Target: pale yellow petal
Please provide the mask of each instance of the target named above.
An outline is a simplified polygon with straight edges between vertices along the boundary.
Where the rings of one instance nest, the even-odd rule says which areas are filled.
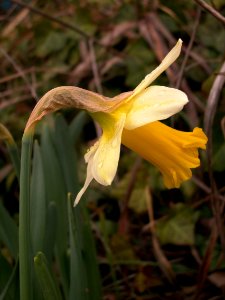
[[[97,141],[87,152],[84,157],[85,161],[87,164],[87,173],[84,185],[77,195],[74,202],[74,206],[76,206],[79,202],[81,198],[87,189],[91,182],[94,178],[92,174],[93,158],[95,153],[98,148],[99,145],[99,141]]]
[[[94,117],[100,124],[103,131],[102,135],[99,141],[98,147],[93,157],[92,168],[92,175],[96,181],[103,185],[110,185],[115,176],[117,170],[120,153],[121,139],[122,131],[124,126],[126,115],[124,114],[117,116],[110,115],[102,113],[99,113],[98,116],[96,114]]]
[[[160,65],[144,78],[139,85],[135,88],[133,92],[135,92],[128,98],[130,99],[134,97],[136,95],[141,92],[146,88],[162,73],[179,57],[181,50],[182,45],[182,41],[180,38],[177,43],[172,49],[166,56],[163,60]]]
[[[77,195],[74,202],[74,206],[76,206],[79,202],[81,198],[87,189],[93,179],[91,168],[92,168],[92,163],[90,162],[87,167],[87,174],[86,179],[84,185]]]
[[[74,206],[77,205],[81,198],[84,193],[93,179],[105,186],[110,185],[115,176],[117,169],[119,159],[121,142],[121,138],[126,116],[125,114],[114,114],[97,113],[92,115],[95,120],[99,122],[103,132],[100,138],[88,151],[85,155],[85,161],[88,165],[87,166],[87,174],[85,182],[83,187],[78,194],[75,199]]]
[[[125,128],[130,130],[158,120],[162,120],[167,118],[179,112],[188,101],[186,94],[181,91],[177,89],[160,86],[151,86],[142,92],[137,95],[131,100],[132,104],[126,119]]]
[[[84,185],[77,195],[74,202],[74,206],[76,206],[79,202],[81,198],[87,189],[93,179],[92,170],[93,158],[96,151],[98,147],[99,142],[96,142],[88,151],[85,155],[85,161],[88,165],[87,166],[87,173]]]
[[[85,162],[88,163],[93,156],[97,149],[99,145],[99,141],[98,141],[92,146],[91,147],[84,156]]]

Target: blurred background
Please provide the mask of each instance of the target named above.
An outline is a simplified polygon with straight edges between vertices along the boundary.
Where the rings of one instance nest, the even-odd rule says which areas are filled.
[[[35,104],[48,90],[61,85],[74,85],[97,92],[109,97],[134,89],[143,78],[154,69],[180,37],[183,41],[182,55],[167,71],[156,80],[155,84],[179,88],[188,95],[190,102],[181,113],[166,121],[169,125],[181,130],[190,131],[196,126],[202,127],[209,137],[208,150],[200,153],[202,165],[193,172],[193,178],[177,189],[167,190],[164,186],[158,170],[123,146],[117,175],[111,187],[103,187],[93,182],[86,194],[84,200],[90,214],[91,226],[94,236],[101,279],[103,299],[225,299],[225,230],[224,226],[225,184],[225,97],[224,82],[225,66],[224,62],[225,38],[225,0],[202,1],[128,0],[64,0],[41,1],[0,0],[0,121],[11,133],[19,150],[25,124]],[[72,148],[75,164],[70,165],[77,190],[83,183],[87,172],[83,156],[99,135],[99,130],[86,113],[75,110],[66,110],[47,118],[37,127],[36,141],[36,163],[41,152],[43,157],[42,167],[32,174],[33,181],[32,196],[38,203],[41,192],[45,191],[53,201],[58,196],[62,173],[56,165],[60,154],[68,157],[67,151]],[[2,140],[0,147],[0,291],[4,290],[16,261],[18,235],[17,230],[19,206],[19,186],[6,144]],[[57,263],[56,255],[52,254],[53,270],[65,300],[69,299]],[[15,294],[18,289],[16,279],[2,299],[16,299]],[[48,217],[43,218],[40,226],[33,228],[37,235],[44,232]],[[42,208],[34,205],[32,214],[37,226]],[[62,210],[58,216],[57,224],[59,232],[65,222]],[[48,182],[44,175],[45,169],[59,179]],[[65,253],[69,256],[70,248],[65,240]],[[51,144],[55,157],[49,149]],[[67,141],[71,143],[70,149]]]

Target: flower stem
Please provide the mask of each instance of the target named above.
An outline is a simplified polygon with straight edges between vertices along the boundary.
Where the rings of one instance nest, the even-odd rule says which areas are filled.
[[[29,131],[23,135],[22,144],[21,164],[20,183],[20,205],[19,228],[19,260],[20,282],[20,300],[31,300],[33,295],[32,294],[32,267],[31,254],[30,231],[30,176],[31,156],[32,150],[33,132]]]

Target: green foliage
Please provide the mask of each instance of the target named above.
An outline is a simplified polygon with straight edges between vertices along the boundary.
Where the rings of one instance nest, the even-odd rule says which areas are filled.
[[[127,73],[126,80],[126,84],[132,88],[135,88],[140,81],[144,78],[146,74],[148,74],[151,69],[153,70],[155,66],[153,64],[155,60],[154,54],[150,52],[148,47],[146,43],[143,42],[143,40],[138,40],[133,43],[130,43],[127,47],[126,51],[127,55],[126,64],[128,72]]]
[[[46,189],[44,179],[44,175],[43,164],[40,151],[40,147],[36,141],[34,145],[33,169],[31,181],[31,234],[33,249],[33,253],[37,253],[37,251],[43,251],[44,247],[44,240],[46,229],[46,216],[47,206],[45,201],[46,197],[45,198]]]
[[[146,212],[147,208],[147,205],[146,200],[147,202],[145,190],[144,188],[135,188],[132,193],[129,203],[129,208],[133,209],[136,213],[141,213]]]
[[[46,37],[44,39],[39,47],[38,49],[37,47],[36,54],[37,56],[42,58],[45,57],[49,55],[54,55],[54,53],[60,51],[65,47],[67,40],[67,36],[62,32],[50,31]]]
[[[156,225],[157,231],[157,235],[159,239],[162,244],[166,244],[170,243],[176,245],[194,245],[195,241],[194,234],[195,224],[199,216],[199,212],[194,212],[191,208],[180,203],[173,207],[165,219],[159,220]]]
[[[10,253],[14,259],[16,259],[18,255],[18,230],[16,224],[7,211],[4,207],[0,201],[0,217],[1,221],[0,226],[0,240],[3,242],[10,252]]]
[[[78,188],[76,169],[76,156],[73,147],[73,140],[69,134],[65,138],[65,132],[69,133],[69,128],[62,117],[58,114],[56,123],[53,118],[49,118],[39,129],[39,133],[41,133],[40,141],[36,140],[34,144],[33,154],[30,201],[30,216],[27,220],[24,229],[30,227],[30,234],[31,248],[26,249],[33,252],[30,255],[34,257],[39,250],[46,254],[39,253],[35,258],[34,266],[36,271],[31,267],[29,277],[34,286],[30,286],[34,299],[44,299],[63,299],[60,295],[59,288],[63,290],[64,298],[77,299],[89,299],[100,299],[100,288],[97,264],[95,260],[95,248],[93,238],[90,232],[90,227],[87,214],[84,208],[78,207],[74,209],[71,208],[68,216],[66,203],[67,193],[71,192],[74,196]],[[10,251],[10,254],[16,261],[18,253],[18,230],[16,224],[0,202],[0,215],[1,219],[0,228],[0,239]],[[2,257],[2,265],[7,272],[1,274],[5,277],[0,280],[4,286],[10,277],[11,266],[7,264],[6,260]],[[53,260],[57,264],[60,271],[60,279],[54,280],[51,274],[51,267]],[[83,125],[83,119],[78,116],[78,119],[74,121],[78,127]],[[8,284],[9,291],[7,291],[7,295],[12,293],[16,286]],[[71,226],[71,218],[75,218],[73,225],[73,230],[68,236],[68,231]],[[71,131],[72,137],[78,140],[79,130],[76,134]],[[22,293],[25,300],[27,298],[26,293]],[[21,185],[25,177],[22,176]],[[27,271],[23,270],[21,276]],[[82,293],[78,292],[82,287]],[[40,281],[40,285],[36,283]],[[49,262],[47,263],[46,256]]]
[[[219,149],[215,154],[213,158],[213,164],[214,170],[221,172],[224,171],[225,167],[225,143],[223,143]]]
[[[37,277],[40,283],[41,289],[45,300],[61,300],[62,298],[60,294],[60,291],[52,275],[47,262],[46,258],[42,252],[39,252],[34,258],[35,272],[36,270]]]

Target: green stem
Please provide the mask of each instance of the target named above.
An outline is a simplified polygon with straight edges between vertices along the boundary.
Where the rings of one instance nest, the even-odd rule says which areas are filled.
[[[23,134],[22,145],[21,163],[20,184],[20,205],[19,228],[19,260],[20,282],[20,300],[31,300],[33,295],[32,294],[32,274],[31,270],[32,266],[31,255],[30,230],[30,175],[31,157],[33,136],[33,132]]]

